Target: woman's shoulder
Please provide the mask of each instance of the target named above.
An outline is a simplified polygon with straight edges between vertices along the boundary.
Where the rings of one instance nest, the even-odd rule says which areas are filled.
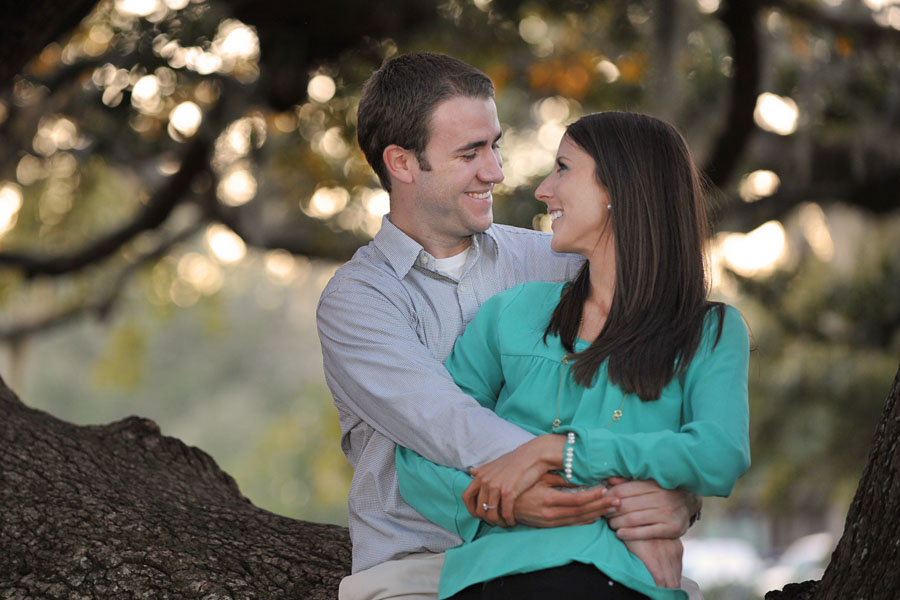
[[[537,281],[533,281],[520,284],[498,293],[485,303],[494,303],[497,308],[501,307],[504,312],[512,311],[517,312],[522,310],[534,312],[540,307],[548,305],[554,308],[566,283],[561,283]]]
[[[748,328],[743,316],[737,308],[727,303],[713,303],[707,313],[705,323],[704,336],[713,347],[719,343],[736,344],[747,343],[749,336]]]
[[[527,282],[513,287],[498,293],[486,301],[482,307],[477,318],[495,320],[495,325],[504,328],[512,327],[516,330],[530,330],[537,326],[542,332],[559,300],[560,294],[565,284],[561,283],[537,282]]]

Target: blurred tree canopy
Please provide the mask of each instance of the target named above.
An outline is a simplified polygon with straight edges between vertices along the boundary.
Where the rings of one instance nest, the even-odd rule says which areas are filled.
[[[713,272],[719,294],[741,305],[759,348],[751,377],[755,461],[748,500],[821,510],[834,499],[849,500],[880,408],[900,351],[900,257],[897,210],[900,176],[900,5],[896,0],[426,0],[295,2],[234,0],[35,1],[11,6],[0,40],[0,338],[16,349],[30,337],[88,316],[109,318],[126,289],[163,312],[219,293],[228,264],[241,260],[248,247],[265,253],[267,269],[288,270],[297,256],[343,260],[376,232],[389,203],[355,144],[355,112],[361,85],[386,56],[417,50],[446,52],[482,68],[496,83],[507,178],[497,191],[496,220],[539,229],[548,224],[532,194],[536,181],[548,171],[565,124],[585,112],[614,109],[647,111],[675,123],[685,134],[710,180],[718,232],[713,245]]]

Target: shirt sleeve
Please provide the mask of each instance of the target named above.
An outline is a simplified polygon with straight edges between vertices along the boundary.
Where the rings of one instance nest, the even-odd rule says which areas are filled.
[[[395,459],[399,489],[404,500],[432,522],[460,536],[463,540],[471,541],[477,533],[480,520],[471,516],[462,500],[462,494],[472,480],[471,476],[459,470],[438,465],[407,448],[398,445]],[[503,293],[486,301],[456,343],[446,362],[447,368],[460,388],[488,409],[494,409],[503,381],[497,327],[507,293]]]
[[[618,434],[609,430],[572,426],[560,427],[563,432],[573,431],[577,434],[573,462],[573,483],[588,484],[613,475],[643,480],[653,479],[666,489],[684,488],[700,495],[728,496],[737,480],[750,466],[748,390],[749,336],[738,310],[728,307],[725,313],[721,337],[715,345],[718,318],[707,319],[705,335],[683,380],[683,423],[679,430],[647,433]]]
[[[398,298],[393,298],[376,285],[356,281],[345,282],[324,291],[317,310],[317,322],[327,382],[340,410],[348,410],[397,444],[411,448],[434,462],[466,471],[501,456],[533,438],[532,434],[506,421],[481,405],[457,386],[444,366],[420,340],[415,329],[415,317]]]

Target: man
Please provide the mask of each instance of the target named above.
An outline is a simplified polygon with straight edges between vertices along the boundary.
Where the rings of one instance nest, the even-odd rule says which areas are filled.
[[[321,296],[317,317],[327,382],[333,394],[342,430],[342,448],[355,470],[349,498],[349,521],[353,550],[353,574],[341,583],[340,600],[393,598],[416,599],[435,598],[444,551],[460,543],[460,538],[428,521],[402,500],[397,485],[393,454],[398,443],[438,463],[464,470],[490,462],[531,439],[532,435],[497,416],[460,391],[442,365],[458,335],[485,300],[500,291],[529,280],[562,281],[572,278],[582,259],[552,253],[545,233],[492,224],[492,187],[504,179],[498,144],[501,134],[490,79],[475,68],[447,56],[424,53],[395,57],[374,73],[364,88],[358,112],[358,141],[390,198],[391,210],[376,238],[336,272]],[[688,518],[697,511],[693,497],[661,490],[651,482],[631,482],[613,487],[609,495],[600,490],[568,494],[541,482],[522,494],[515,503],[516,521],[535,526],[556,526],[594,521],[615,510],[610,522],[623,539],[676,538],[686,530]],[[636,549],[644,544],[641,558],[680,571],[680,545],[634,541]]]

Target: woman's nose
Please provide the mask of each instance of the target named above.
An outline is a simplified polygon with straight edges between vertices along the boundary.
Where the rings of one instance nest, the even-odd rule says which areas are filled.
[[[551,196],[550,190],[550,186],[548,182],[550,176],[547,176],[541,183],[535,191],[535,195],[536,199],[545,203],[549,203]]]

